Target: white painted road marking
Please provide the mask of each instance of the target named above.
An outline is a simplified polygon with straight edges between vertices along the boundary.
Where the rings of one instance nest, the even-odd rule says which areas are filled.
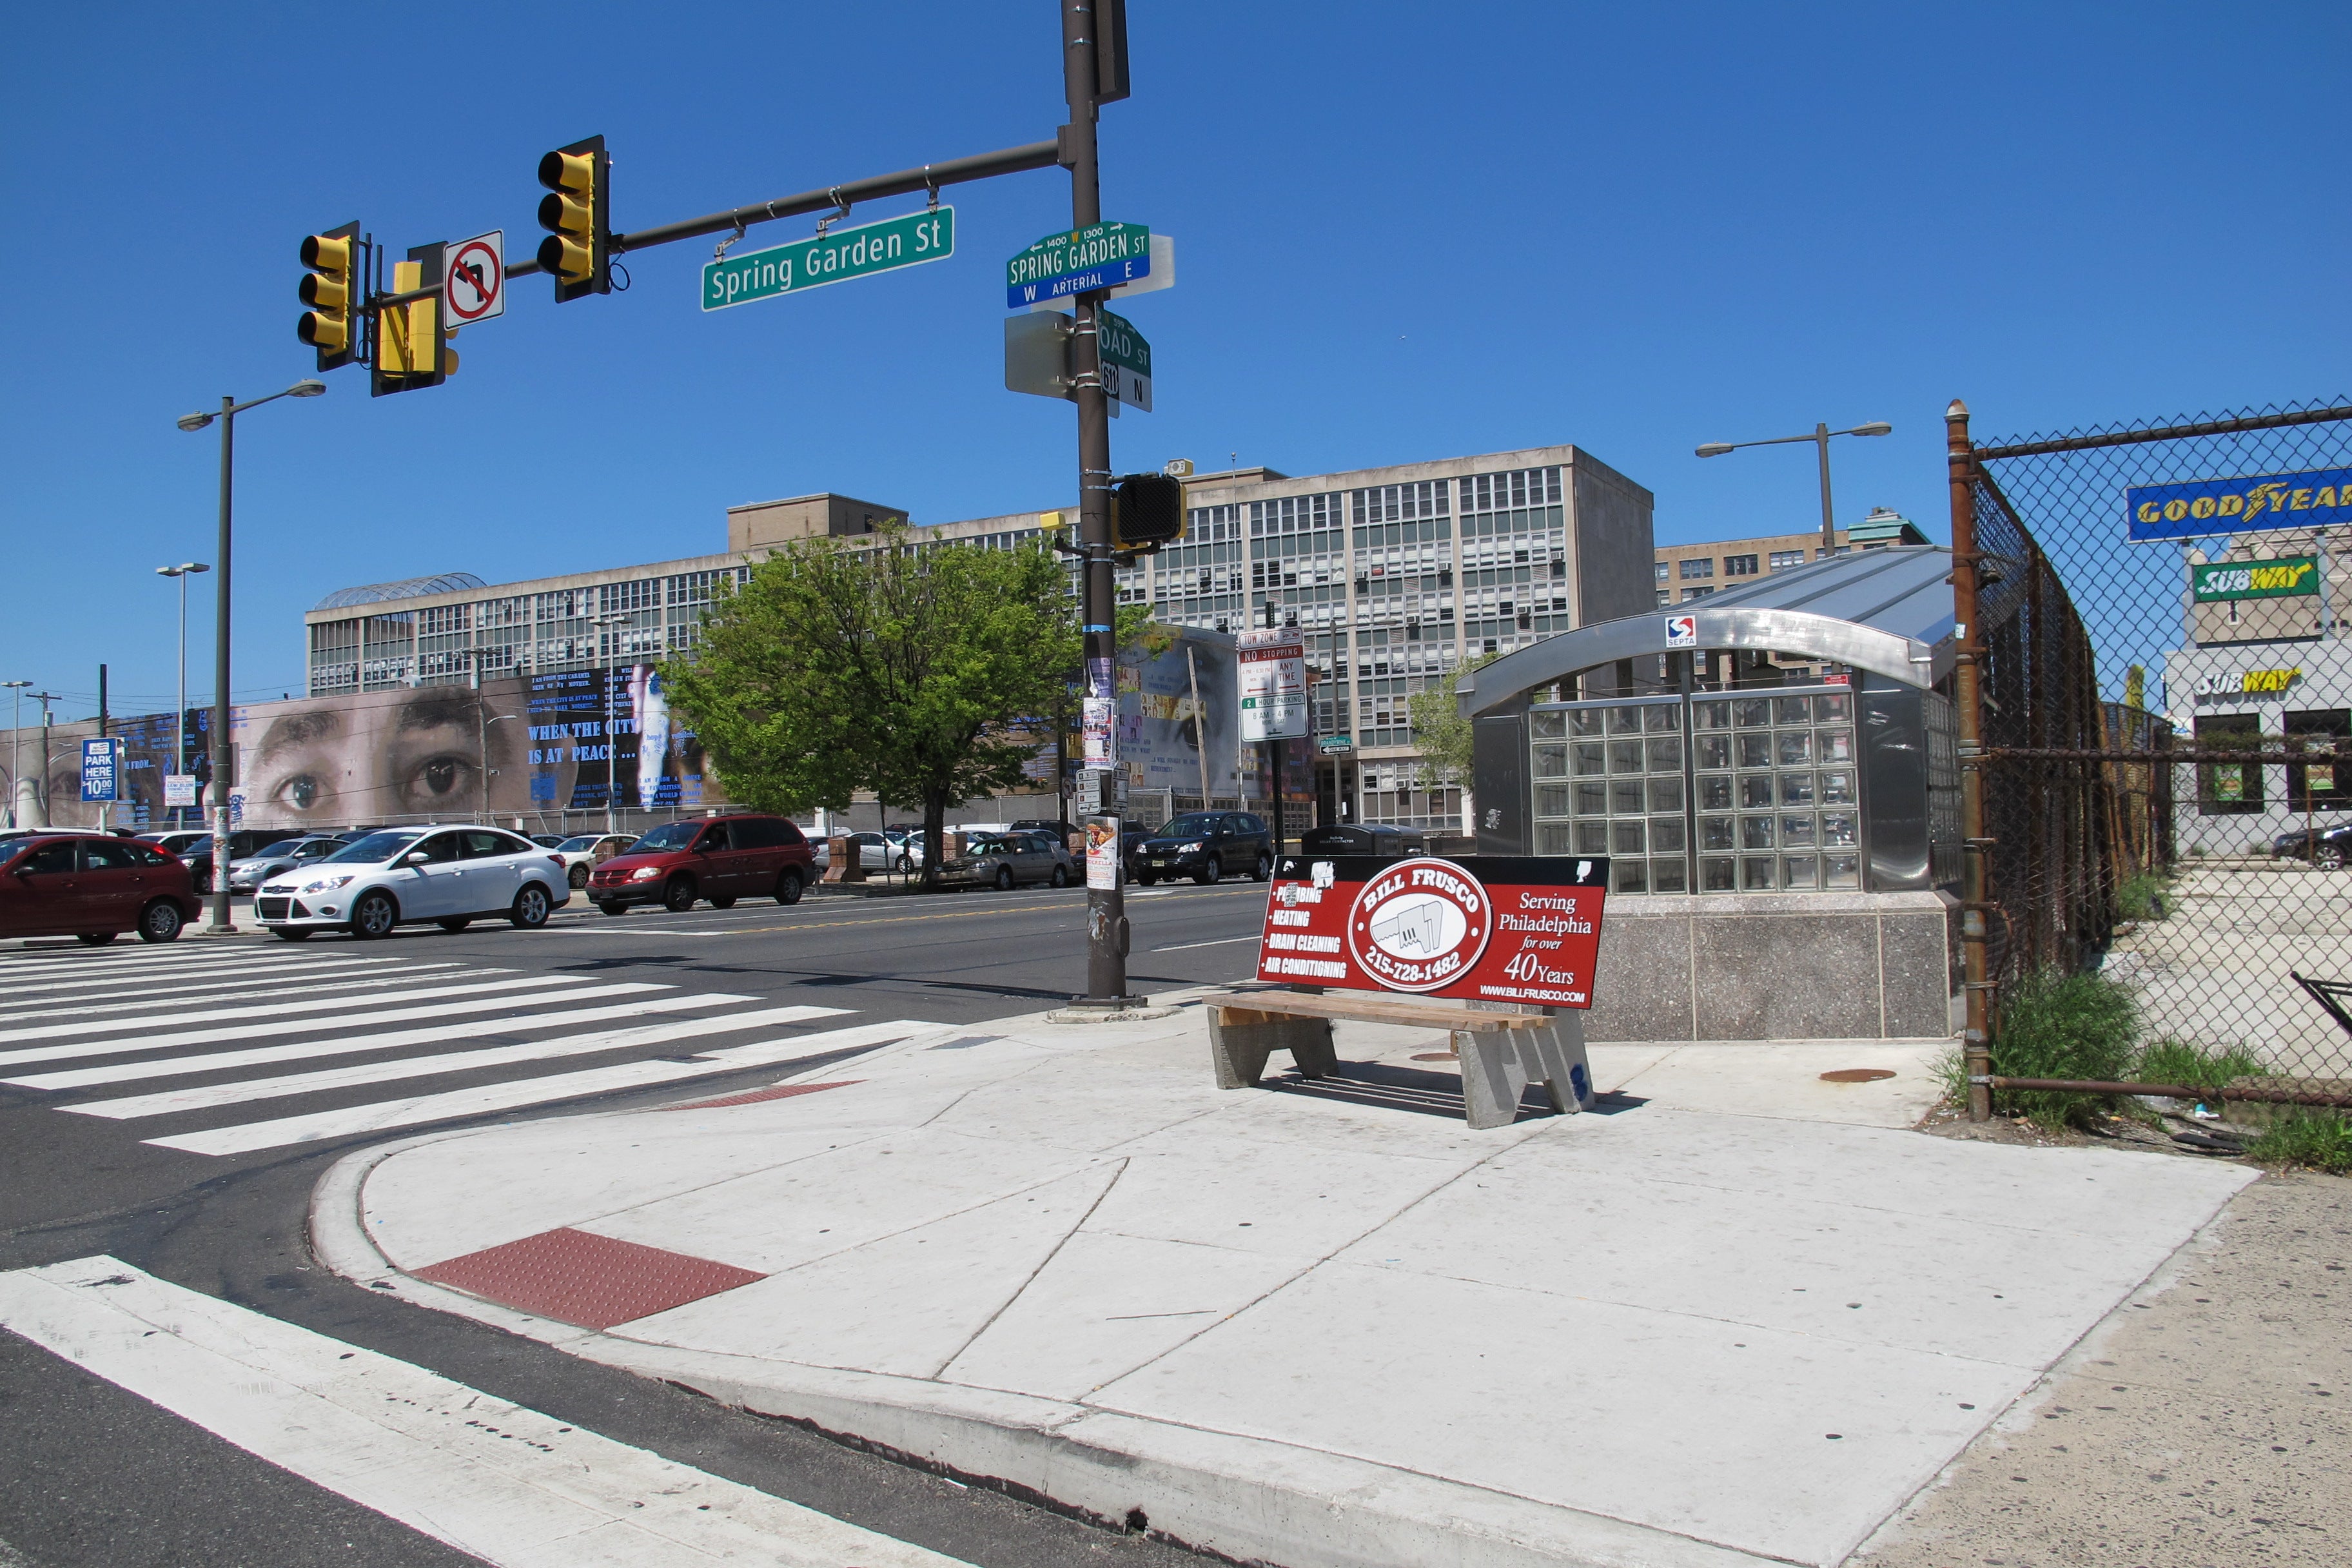
[[[500,1568],[703,1568],[722,1561],[796,1568],[964,1568],[950,1559],[515,1405],[417,1367],[181,1288],[103,1256],[0,1275],[0,1326],[271,1464]]]
[[[12,1021],[138,1011],[186,1000],[204,1005],[286,994],[289,977],[259,988],[250,977],[198,984],[110,990],[104,994],[118,1000],[94,1004],[79,998],[33,998],[62,1005],[7,1013]],[[331,971],[323,984],[315,978],[316,972],[305,972],[300,977],[303,994],[349,991],[411,984],[416,981],[514,973],[514,970],[503,968],[464,969],[457,975],[423,972],[459,970],[457,963],[397,966],[380,971],[361,971],[359,979]]]
[[[303,1014],[352,1009],[375,1000],[415,1001],[527,989],[536,986],[566,987],[581,984],[577,976],[526,976],[467,984],[436,984],[404,991],[393,997],[363,999],[331,997],[303,1000],[283,997],[253,1005],[192,1011],[173,1007],[163,1015],[177,1026],[246,1020],[274,1022]],[[0,1030],[0,1044],[73,1037],[81,1038],[99,1032],[150,1027],[152,1020],[132,1017],[83,1021]],[[298,1022],[289,1026],[296,1028],[329,1026]]]

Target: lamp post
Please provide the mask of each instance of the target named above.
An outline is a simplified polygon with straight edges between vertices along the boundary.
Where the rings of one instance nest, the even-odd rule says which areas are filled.
[[[1696,447],[1696,456],[1704,458],[1720,456],[1744,447],[1800,442],[1814,442],[1818,448],[1822,523],[1822,557],[1834,553],[1835,544],[1828,440],[1833,436],[1877,437],[1891,434],[1892,425],[1883,421],[1866,423],[1845,430],[1832,431],[1824,424],[1817,424],[1815,431],[1807,435],[1737,443],[1707,443]]]
[[[28,680],[10,680],[0,684],[12,691],[12,716],[10,791],[7,816],[9,826],[12,829],[21,826],[16,819],[16,800],[20,789],[19,781],[21,774],[20,755],[21,706],[23,689],[33,684]]]
[[[175,423],[183,431],[200,431],[218,419],[222,427],[219,476],[215,694],[212,744],[213,917],[209,931],[233,933],[227,878],[229,859],[229,809],[227,795],[234,757],[230,736],[231,547],[234,425],[236,415],[282,397],[314,397],[327,391],[324,382],[308,378],[281,392],[241,404],[224,395],[219,411],[189,413]]]
[[[494,718],[485,717],[477,686],[478,750],[479,757],[478,776],[478,792],[480,802],[480,821],[485,825],[491,825],[493,820],[488,802],[488,779],[492,771],[488,767],[487,731],[488,724],[510,720],[519,716],[514,714],[502,714]]]
[[[185,630],[188,575],[208,573],[210,567],[206,563],[184,563],[178,565],[156,568],[158,574],[177,580],[179,591],[178,673],[178,695],[175,709],[175,755],[173,773],[183,776],[187,771],[187,752],[184,731],[185,706]],[[175,827],[181,824],[180,807],[173,806],[172,819]]]
[[[600,646],[600,654],[605,660],[601,671],[604,690],[604,739],[607,776],[606,797],[606,834],[617,832],[615,815],[618,787],[617,748],[614,736],[614,665],[607,648]],[[592,617],[592,623],[603,630],[600,642],[610,642],[613,627],[631,625],[635,617],[627,613],[609,613]]]

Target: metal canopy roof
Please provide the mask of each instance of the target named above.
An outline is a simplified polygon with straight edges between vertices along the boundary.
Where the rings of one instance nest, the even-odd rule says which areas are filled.
[[[1529,691],[1616,661],[1675,652],[1732,649],[1784,653],[1855,667],[1916,687],[1928,687],[1951,668],[1954,625],[1950,550],[1941,546],[1907,546],[1853,552],[1794,567],[1697,600],[1554,636],[1463,676],[1454,689],[1465,716],[1514,710]],[[1695,639],[1669,638],[1685,617],[1695,624]]]
[[[488,586],[482,579],[469,573],[455,572],[426,577],[345,588],[328,595],[314,606],[315,610],[335,609]]]

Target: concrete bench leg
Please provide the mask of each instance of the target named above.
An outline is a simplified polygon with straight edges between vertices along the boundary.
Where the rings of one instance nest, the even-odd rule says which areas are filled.
[[[1541,1082],[1555,1110],[1571,1114],[1590,1108],[1592,1100],[1591,1077],[1586,1058],[1580,1017],[1563,1016],[1547,1028],[1454,1032],[1453,1041],[1461,1063],[1466,1121],[1471,1128],[1482,1130],[1507,1126],[1515,1121],[1521,1095],[1530,1082]]]
[[[1318,1017],[1285,1016],[1234,1008],[1211,1008],[1209,1021],[1213,1059],[1219,1089],[1252,1088],[1260,1082],[1271,1052],[1288,1050],[1302,1078],[1322,1079],[1336,1072],[1337,1061],[1330,1020]]]

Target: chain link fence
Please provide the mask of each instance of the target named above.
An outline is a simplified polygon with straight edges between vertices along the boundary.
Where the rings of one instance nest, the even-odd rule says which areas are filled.
[[[1986,1037],[1998,1035],[2002,994],[2036,972],[2101,968],[2133,992],[2145,1042],[2175,1041],[2231,1067],[2234,1095],[2325,1101],[2352,1093],[2352,1038],[2298,978],[2352,982],[2352,406],[2341,401],[1975,443],[1961,406],[1951,411],[1957,606],[1966,658],[1959,685],[1964,763],[1973,766],[1964,937],[1971,990],[1970,1070],[1983,1074]]]

